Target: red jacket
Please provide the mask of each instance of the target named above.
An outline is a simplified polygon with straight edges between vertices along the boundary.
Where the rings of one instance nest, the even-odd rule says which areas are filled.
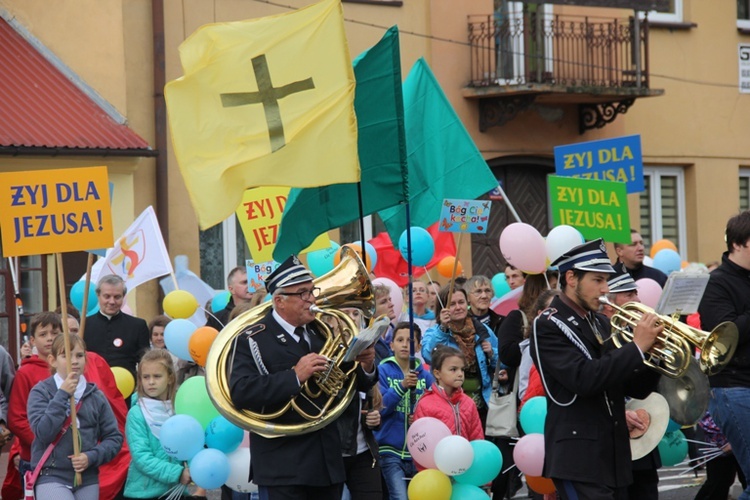
[[[540,396],[545,396],[545,391],[538,372],[535,366],[533,364],[530,370],[528,383],[526,391],[520,403],[519,412],[526,402],[533,397]]]
[[[426,391],[417,404],[414,415],[414,420],[424,417],[434,417],[445,423],[453,435],[460,435],[470,441],[484,439],[484,435],[482,425],[476,405],[473,400],[460,389],[456,390],[450,398],[437,384],[433,384],[432,388]]]
[[[34,439],[34,435],[28,422],[27,407],[28,396],[32,388],[39,382],[50,377],[51,373],[47,362],[36,355],[23,359],[15,378],[8,405],[8,427],[19,440],[21,460],[30,461],[31,457],[31,445]]]

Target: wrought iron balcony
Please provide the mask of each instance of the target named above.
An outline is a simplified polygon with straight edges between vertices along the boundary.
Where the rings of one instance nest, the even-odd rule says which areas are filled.
[[[506,15],[469,16],[469,40],[471,48],[471,77],[469,86],[463,90],[465,98],[480,99],[480,129],[485,130],[492,125],[502,125],[533,103],[552,105],[575,104],[579,106],[581,133],[590,128],[600,128],[628,109],[638,97],[662,95],[664,90],[649,89],[648,22],[631,18],[623,20],[553,15],[546,15],[540,12],[511,12]]]

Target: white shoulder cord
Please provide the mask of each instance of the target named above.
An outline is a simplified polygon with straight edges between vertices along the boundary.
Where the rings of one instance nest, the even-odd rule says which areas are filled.
[[[577,398],[577,394],[574,394],[572,400],[566,403],[561,403],[555,399],[547,385],[543,372],[541,359],[539,353],[538,344],[537,329],[536,329],[538,317],[534,321],[533,327],[534,341],[534,346],[536,354],[539,375],[546,393],[553,402],[559,406],[566,407],[574,403]],[[575,346],[590,360],[592,359],[590,354],[577,336],[563,323],[558,319],[551,316],[550,314],[549,319],[554,322]]]

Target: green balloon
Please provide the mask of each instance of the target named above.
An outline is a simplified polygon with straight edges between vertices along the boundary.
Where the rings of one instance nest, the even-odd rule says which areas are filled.
[[[211,421],[220,414],[212,402],[208,394],[204,376],[195,376],[188,379],[181,385],[176,394],[174,406],[176,414],[182,414],[189,415],[196,419],[205,430]]]
[[[676,465],[684,460],[688,451],[688,444],[683,433],[678,430],[664,435],[658,445],[658,449],[660,456],[663,465],[668,467]]]

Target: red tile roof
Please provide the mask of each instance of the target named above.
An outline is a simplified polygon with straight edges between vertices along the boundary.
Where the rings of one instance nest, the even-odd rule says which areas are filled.
[[[130,129],[126,124],[118,122],[47,59],[4,19],[0,17],[0,151],[23,155],[25,153],[45,154],[46,149],[55,154],[103,154],[135,156],[151,156],[155,154],[146,141]]]

